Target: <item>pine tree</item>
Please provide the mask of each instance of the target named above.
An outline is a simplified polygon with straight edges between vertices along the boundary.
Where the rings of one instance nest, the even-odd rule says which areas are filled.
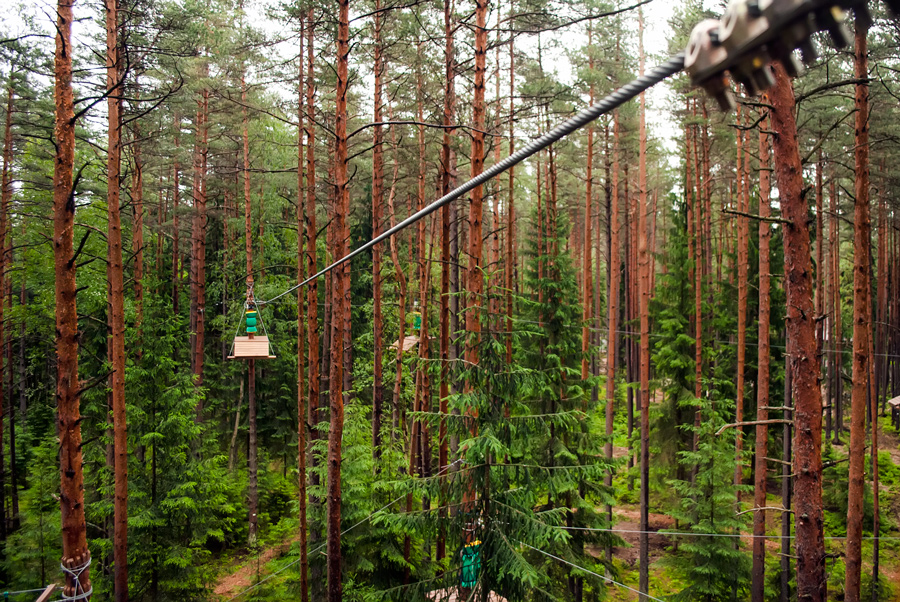
[[[729,534],[740,531],[747,525],[743,517],[734,514],[734,499],[739,490],[749,491],[749,486],[733,485],[734,461],[733,447],[734,429],[729,429],[723,435],[717,432],[725,423],[723,411],[731,411],[730,403],[722,401],[714,403],[705,398],[700,402],[703,419],[697,450],[680,452],[680,460],[688,467],[698,466],[695,480],[669,481],[682,503],[670,513],[689,527],[690,531],[705,534]],[[750,562],[746,554],[734,545],[734,540],[727,537],[700,537],[688,538],[679,545],[680,554],[670,560],[684,574],[689,585],[673,597],[677,600],[696,600],[711,601],[732,598],[735,592],[741,597],[749,586]]]

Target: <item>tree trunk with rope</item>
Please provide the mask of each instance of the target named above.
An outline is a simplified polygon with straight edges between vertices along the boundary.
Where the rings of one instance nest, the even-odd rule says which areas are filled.
[[[55,275],[56,337],[57,371],[56,388],[60,440],[59,457],[61,480],[60,498],[62,538],[62,563],[65,580],[63,588],[64,594],[71,597],[92,591],[89,566],[91,557],[87,544],[84,505],[84,486],[81,444],[80,385],[78,378],[78,356],[79,338],[76,307],[76,273],[73,243],[75,208],[73,177],[75,136],[74,97],[72,86],[72,44],[73,0],[59,0],[57,5],[56,44],[54,64],[55,84],[55,144],[53,211],[54,234],[53,239]]]

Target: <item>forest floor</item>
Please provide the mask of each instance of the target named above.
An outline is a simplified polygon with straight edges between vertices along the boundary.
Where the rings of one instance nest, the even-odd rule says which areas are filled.
[[[299,539],[299,535],[296,534],[280,542],[260,548],[257,553],[249,551],[236,557],[227,568],[225,573],[219,578],[214,588],[214,594],[219,599],[228,599],[246,589],[263,578],[264,574],[269,572],[266,565],[270,562],[279,558],[288,552],[293,544]]]

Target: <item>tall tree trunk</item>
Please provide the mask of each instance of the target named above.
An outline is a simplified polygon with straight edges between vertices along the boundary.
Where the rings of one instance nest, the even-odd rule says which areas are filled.
[[[180,281],[181,273],[179,209],[180,185],[180,167],[178,158],[180,149],[180,139],[181,121],[177,110],[174,117],[174,144],[175,148],[173,160],[173,184],[172,188],[173,200],[173,240],[172,263],[172,294],[173,314],[177,316],[179,312]]]
[[[843,431],[843,384],[842,373],[843,355],[842,350],[843,336],[841,290],[840,247],[840,222],[838,212],[838,204],[835,178],[832,176],[830,184],[830,207],[832,218],[831,222],[832,272],[833,304],[832,313],[834,317],[833,334],[833,347],[832,358],[835,390],[833,403],[834,421],[834,444],[840,444]]]
[[[824,236],[822,154],[820,149],[817,157],[815,176],[816,232],[816,278],[815,301],[817,321],[816,328],[817,354],[819,358],[825,357],[824,345],[825,341],[825,296],[827,288],[826,279],[826,273],[824,261]],[[824,406],[825,430],[825,440],[830,439],[832,429],[830,395],[826,397]],[[830,394],[831,388],[829,382],[827,390]]]
[[[315,14],[311,8],[307,18],[307,47],[306,118],[304,124],[307,142],[306,165],[306,255],[307,273],[311,275],[317,273],[317,257],[316,194],[315,149],[316,140],[314,116],[315,112],[315,84],[313,39],[315,23]],[[319,423],[320,368],[318,309],[318,280],[313,280],[307,287],[307,327],[309,367],[308,378],[307,419],[310,429],[310,446],[318,437],[318,431],[315,427]],[[314,466],[314,458],[309,448],[307,454],[309,467]],[[316,477],[312,475],[314,483]]]
[[[748,270],[749,226],[747,217],[741,215],[737,217],[738,235],[738,290],[736,396],[735,421],[739,423],[743,421],[744,392],[746,360],[746,331],[748,296]],[[748,213],[749,209],[750,152],[749,147],[749,129],[746,135],[742,132],[737,133],[739,140],[746,139],[747,143],[743,153],[743,165],[738,165],[740,188],[738,192],[738,200],[739,212]],[[738,426],[735,430],[735,462],[734,485],[740,485],[742,481],[743,465],[742,451],[743,445],[743,429]],[[741,496],[739,488],[736,492],[737,503],[740,504]],[[737,160],[741,162],[740,152]]]
[[[396,368],[392,402],[392,439],[398,431],[401,411],[401,394],[403,371],[403,342],[405,338],[407,292],[408,288],[404,270],[399,258],[399,235],[390,236],[389,242],[390,254],[395,270],[398,288],[398,325],[399,329],[396,358]],[[395,159],[391,186],[388,196],[388,212],[391,229],[396,225],[397,215],[394,202],[400,161]],[[396,157],[398,150],[394,126],[390,127],[392,147]],[[393,113],[389,106],[390,120],[393,121]]]
[[[135,298],[135,328],[138,334],[138,340],[141,340],[144,309],[144,288],[143,281],[145,268],[144,261],[144,235],[143,231],[144,217],[143,182],[143,161],[141,149],[139,122],[135,122],[132,156],[133,167],[131,196],[133,204],[133,214],[134,220],[132,236],[132,248],[134,255],[134,270],[133,274]],[[139,342],[135,351],[138,358],[142,356],[141,346]]]
[[[701,402],[702,390],[702,325],[701,306],[697,301],[698,296],[697,289],[703,289],[699,271],[695,264],[695,276],[694,280],[695,296],[694,330],[695,336],[695,390],[696,406],[694,414],[694,430],[692,438],[692,452],[696,452],[699,445],[699,433],[702,416]],[[699,203],[695,202],[700,193],[694,189],[694,183],[692,179],[692,172],[697,170],[692,151],[692,129],[689,125],[685,127],[685,184],[687,211],[688,255],[695,257],[694,247],[699,247],[700,239],[699,235],[695,233],[691,235],[694,228],[693,214],[697,212]],[[690,478],[691,484],[695,482],[698,469],[698,465],[694,464],[691,469]],[[687,100],[686,105],[691,103]]]
[[[606,363],[606,387],[605,432],[607,439],[605,446],[605,457],[611,462],[613,458],[613,446],[616,360],[618,353],[617,345],[618,329],[617,319],[618,315],[620,262],[619,257],[619,144],[619,124],[618,111],[614,111],[613,116],[614,144],[612,150],[611,186],[609,220],[608,290],[607,320],[608,324]],[[604,483],[608,487],[612,486],[612,471],[605,475]],[[612,558],[612,546],[607,546],[606,557],[609,563]],[[612,505],[607,503],[608,520],[612,521]]]
[[[343,270],[332,277],[332,328],[330,382],[330,423],[327,468],[327,512],[328,516],[327,539],[327,598],[329,602],[342,602],[341,565],[341,471],[344,412],[343,382],[345,329],[344,320],[345,313],[349,312],[349,271]],[[348,112],[347,108],[349,48],[349,0],[339,0],[338,6],[336,85],[335,136],[335,209],[332,224],[335,232],[334,257],[341,258],[348,253],[348,232],[346,220],[349,213],[349,196],[347,130]]]
[[[14,91],[10,83],[8,91],[4,137],[2,180],[0,178],[0,240],[5,241],[5,250],[0,259],[0,280],[6,280],[10,292],[9,301],[12,309],[12,279],[7,277],[7,271],[14,259],[9,208],[12,197],[12,169],[13,155],[12,122]],[[10,382],[9,393],[9,426],[11,502],[11,529],[15,531],[20,527],[18,492],[18,474],[16,448],[16,432],[15,423],[17,410],[13,404],[13,373],[11,349],[12,341],[12,323],[8,324],[9,336],[6,343],[8,350],[8,358],[7,368]],[[23,329],[25,322],[21,319],[19,342],[19,378],[20,412],[25,416],[24,400],[25,374],[22,368],[25,340]],[[25,224],[24,217],[20,217],[22,231],[24,240]],[[26,277],[23,269],[21,285],[24,291]],[[20,306],[24,309],[24,295],[20,295]],[[3,400],[0,396],[0,411],[2,411]],[[2,418],[0,418],[0,434],[2,434]],[[0,312],[0,323],[3,323],[3,316]]]
[[[383,212],[384,160],[382,118],[383,81],[384,63],[381,34],[382,28],[381,0],[375,0],[374,31],[374,99],[373,120],[375,124],[373,131],[372,224],[374,238],[382,233]],[[373,458],[376,462],[375,471],[380,471],[377,461],[381,453],[381,426],[384,394],[383,377],[383,331],[381,267],[382,263],[382,245],[376,245],[372,250],[373,294],[373,394],[372,426]]]
[[[790,80],[780,63],[775,65],[776,86],[772,89],[772,128],[777,134],[774,138],[776,177],[784,218],[790,221],[784,227],[785,278],[787,302],[787,327],[792,351],[790,359],[795,407],[794,474],[796,530],[797,590],[799,599],[808,602],[824,602],[826,592],[825,559],[823,532],[821,439],[822,429],[822,401],[818,383],[819,363],[815,353],[815,319],[812,295],[813,288],[810,243],[807,222],[808,207],[802,192],[803,184],[794,113],[794,95]]]
[[[128,461],[125,395],[125,353],[124,286],[120,205],[121,153],[121,114],[124,70],[119,61],[118,34],[118,0],[106,0],[106,11],[108,139],[107,165],[108,259],[107,270],[110,314],[109,318],[111,337],[110,344],[112,364],[111,391],[114,432],[114,520],[113,543],[114,571],[114,597],[117,602],[128,602],[128,564],[127,549]]]
[[[203,88],[197,101],[197,111],[195,123],[195,143],[193,163],[193,201],[192,248],[193,254],[191,268],[192,275],[191,284],[191,320],[193,344],[192,371],[195,377],[194,383],[198,388],[203,386],[205,326],[206,269],[207,193],[207,183],[208,127],[207,123],[209,90]],[[196,415],[198,421],[202,420],[203,408],[202,400],[197,402]],[[208,66],[205,62],[201,68],[201,77],[208,77]]]
[[[793,489],[791,475],[793,468],[791,462],[793,458],[792,441],[792,428],[790,423],[786,423],[783,428],[782,443],[782,474],[781,489],[782,507],[786,510],[782,511],[781,522],[780,602],[789,602],[791,598],[791,539],[793,514],[791,510]],[[789,332],[786,327],[785,332],[785,355],[786,359],[784,381],[784,407],[790,409],[793,405],[793,390],[791,361],[792,345]],[[793,416],[793,410],[785,410],[785,417]]]
[[[467,294],[466,329],[467,335],[465,357],[467,364],[471,366],[478,364],[481,329],[481,314],[483,287],[482,235],[483,187],[479,186],[472,190],[468,221],[468,236],[469,258],[468,273],[466,281]],[[485,115],[485,82],[487,39],[486,23],[488,6],[487,0],[476,0],[476,5],[474,93],[472,118],[473,124],[471,155],[471,176],[475,177],[483,172],[485,152],[484,143]],[[465,486],[463,497],[466,503],[474,502],[475,482]],[[466,389],[470,388],[470,383],[466,383]]]
[[[583,229],[583,263],[582,267],[583,277],[582,299],[583,303],[582,348],[582,357],[581,374],[582,380],[586,380],[589,375],[590,362],[589,355],[591,339],[590,321],[592,316],[591,298],[593,285],[592,280],[592,256],[591,228],[593,173],[594,136],[593,125],[588,125],[587,132],[587,140],[585,210]],[[594,105],[594,86],[592,81],[589,87],[589,106]],[[588,48],[591,53],[592,37],[592,28],[589,24],[588,35]],[[593,78],[594,61],[593,54],[589,55],[589,69]]]
[[[873,358],[869,363],[869,414],[871,418],[871,454],[870,458],[872,467],[873,507],[873,549],[872,590],[871,594],[873,602],[878,602],[879,592],[880,552],[879,548],[880,540],[880,500],[878,466],[878,382],[875,376],[875,357],[873,335],[870,330],[869,337],[869,357]],[[873,313],[872,315],[871,288],[869,288],[869,323],[871,328]]]
[[[60,500],[62,535],[62,563],[65,577],[64,594],[70,597],[92,591],[89,575],[90,552],[87,546],[84,506],[84,492],[80,406],[80,384],[78,378],[78,330],[76,306],[76,271],[73,245],[75,202],[73,176],[75,136],[74,99],[72,81],[71,27],[73,19],[73,0],[59,0],[57,7],[56,44],[54,65],[55,79],[55,133],[54,192],[53,201],[57,374],[56,398],[58,411],[60,447],[59,456],[61,479]]]
[[[766,493],[768,428],[765,422],[768,418],[770,343],[769,339],[770,317],[770,263],[769,259],[771,231],[770,223],[765,218],[770,215],[770,190],[769,143],[766,132],[767,126],[765,116],[760,123],[759,146],[759,214],[763,219],[759,219],[759,290],[757,410],[754,477],[754,506],[756,510],[753,514],[753,556],[751,597],[753,602],[765,602],[765,543],[766,511],[761,509],[766,506]],[[761,102],[768,104],[768,97],[764,95]]]
[[[258,465],[256,399],[256,377],[255,360],[248,360],[248,424],[249,428],[248,461],[248,539],[250,546],[255,545],[258,533]],[[247,92],[244,73],[241,73],[242,122],[243,180],[245,228],[245,246],[247,301],[247,308],[255,308],[253,292],[254,281],[253,276],[253,254],[251,216],[251,196]]]
[[[506,362],[512,364],[513,297],[514,275],[516,260],[515,196],[515,178],[514,169],[512,165],[508,171],[508,191],[506,213],[507,222],[506,227],[506,259],[505,263],[506,313]],[[511,35],[509,39],[510,72],[509,87],[509,115],[508,134],[509,154],[513,155],[515,148],[515,63],[514,42],[515,36]],[[510,0],[510,16],[514,15],[515,5],[515,0]]]
[[[305,292],[301,287],[298,291],[298,332],[297,347],[298,351],[297,372],[298,468],[298,495],[300,570],[300,592],[301,602],[309,602],[307,532],[307,434],[308,430],[307,409],[307,390],[305,390],[304,367],[307,333],[306,328],[309,308],[305,302]],[[305,248],[304,217],[307,212],[305,204],[304,172],[305,168],[303,150],[305,124],[304,113],[304,59],[303,46],[305,39],[305,19],[300,19],[298,89],[298,160],[297,173],[298,185],[297,208],[297,238],[298,284],[305,280]]]
[[[648,246],[647,215],[650,210],[648,201],[646,165],[647,139],[645,117],[645,94],[641,92],[639,114],[639,172],[638,233],[640,316],[640,383],[641,431],[640,470],[641,474],[640,505],[640,564],[639,587],[642,600],[648,600],[649,584],[649,416],[650,392],[649,378],[650,372],[650,332],[649,313],[651,260]],[[639,8],[639,66],[640,76],[644,74],[643,32],[644,28],[643,11]]]
[[[467,300],[466,329],[468,336],[466,348],[466,361],[471,365],[478,364],[478,348],[481,330],[481,309],[483,289],[482,235],[483,187],[479,186],[472,190],[468,224],[469,261],[467,281],[468,296]],[[487,39],[487,0],[476,0],[475,60],[473,111],[472,115],[473,125],[471,155],[471,176],[474,177],[482,173],[484,164],[485,86]]]
[[[439,318],[441,367],[439,399],[439,411],[442,416],[439,428],[439,474],[443,475],[448,468],[449,458],[447,422],[443,417],[449,411],[451,345],[450,336],[450,290],[451,272],[450,265],[453,260],[451,253],[451,226],[450,205],[444,205],[441,209],[441,288]],[[452,20],[452,0],[444,0],[445,54],[445,82],[443,100],[443,133],[441,153],[441,196],[448,194],[451,189],[451,144],[454,132],[451,126],[454,120],[455,102],[455,80],[454,47]],[[446,534],[442,528],[438,536],[436,555],[437,560],[441,560],[446,554]],[[447,512],[445,505],[446,488],[442,484],[440,505],[442,509],[440,513],[441,518],[446,518]]]
[[[12,117],[14,93],[10,77],[10,82],[7,89],[7,100],[4,139],[2,178],[0,194],[0,291],[4,290],[8,267],[12,262],[12,255],[7,253],[7,245],[9,222],[8,215],[9,205],[12,197],[11,174],[11,167],[13,152],[12,129]],[[3,438],[4,394],[0,385],[0,541],[5,542],[7,537],[4,463],[2,445]],[[10,423],[10,441],[14,443],[14,410],[12,404],[12,391],[10,391],[9,405]],[[4,324],[4,303],[0,302],[0,325]],[[2,349],[5,329],[0,326],[0,349]],[[0,383],[3,382],[4,365],[0,360]],[[12,478],[12,491],[17,492],[16,478]],[[14,457],[11,461],[11,472],[15,472],[15,462]],[[7,369],[12,370],[11,364]]]
[[[857,83],[855,94],[856,122],[855,129],[854,254],[853,349],[849,465],[845,589],[845,601],[858,602],[861,598],[862,541],[865,456],[867,390],[869,378],[869,345],[870,245],[868,115],[868,83]],[[855,78],[864,82],[868,75],[867,60],[867,25],[857,12],[856,25]]]

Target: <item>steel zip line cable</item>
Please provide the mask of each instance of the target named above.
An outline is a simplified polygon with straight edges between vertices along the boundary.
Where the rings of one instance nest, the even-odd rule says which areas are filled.
[[[264,301],[256,301],[260,305],[269,304],[293,292],[361,254],[479,186],[591,122],[617,108],[653,86],[682,70],[684,66],[684,53],[678,53],[662,64],[650,70],[644,75],[619,88],[592,106],[581,111],[519,150],[430,204],[383,233],[303,281],[272,298]]]

